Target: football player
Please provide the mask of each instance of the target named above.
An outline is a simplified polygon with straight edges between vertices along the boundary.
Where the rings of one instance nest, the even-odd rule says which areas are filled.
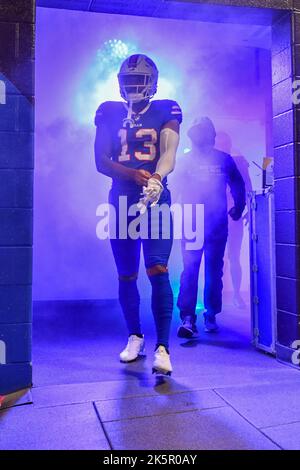
[[[167,175],[174,170],[176,153],[179,141],[179,129],[183,114],[178,104],[171,100],[152,100],[157,90],[158,70],[154,62],[144,54],[135,54],[126,59],[121,66],[118,76],[121,97],[125,101],[101,103],[96,113],[95,122],[97,128],[95,146],[96,165],[99,172],[112,178],[112,185],[109,196],[109,200],[119,214],[120,196],[127,196],[127,206],[136,205],[148,220],[151,234],[151,214],[155,205],[159,207],[163,204],[171,207],[170,193],[167,187]],[[172,245],[172,232],[168,238],[162,236],[162,229],[159,223],[158,237],[132,239],[119,236],[117,222],[117,237],[110,240],[119,278],[119,299],[125,318],[129,335],[128,344],[120,355],[120,360],[126,363],[135,361],[140,355],[144,355],[145,342],[140,322],[139,306],[140,300],[137,284],[141,246],[143,247],[146,271],[152,286],[152,300],[151,304],[156,327],[157,339],[154,357],[153,372],[170,375],[172,371],[169,352],[169,334],[173,308],[173,296],[168,273],[168,261]],[[133,218],[127,215],[127,227]]]

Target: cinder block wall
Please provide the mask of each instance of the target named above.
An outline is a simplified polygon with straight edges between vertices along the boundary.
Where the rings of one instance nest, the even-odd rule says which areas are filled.
[[[300,0],[294,0],[294,11],[285,15],[273,28],[273,97],[275,164],[275,205],[276,213],[275,217],[276,229],[277,296],[278,318],[277,324],[278,334],[277,352],[278,358],[288,362],[292,362],[293,342],[300,339],[300,220],[299,216],[300,212],[300,162],[300,106],[292,103],[292,84],[295,80],[300,78]]]
[[[0,365],[0,394],[5,394],[31,385],[31,327],[32,243],[33,208],[34,96],[34,49],[35,9],[34,0],[0,0]]]

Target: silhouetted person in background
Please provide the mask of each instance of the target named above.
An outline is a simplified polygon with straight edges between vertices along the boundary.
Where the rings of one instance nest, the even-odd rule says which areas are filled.
[[[234,221],[230,216],[228,219],[228,229],[227,254],[230,266],[230,272],[233,289],[233,304],[239,308],[245,308],[245,303],[240,293],[242,278],[241,251],[244,233],[244,227],[248,224],[249,208],[248,211],[243,217],[237,221]],[[239,171],[241,174],[245,183],[246,194],[252,190],[252,185],[249,173],[249,164],[244,156],[234,156],[233,158]],[[216,137],[217,141],[217,147],[229,154],[231,153],[232,143],[230,136],[223,132],[218,132]],[[228,204],[229,208],[233,203],[232,196],[228,190],[227,192]]]
[[[230,155],[215,149],[216,130],[212,122],[208,117],[197,119],[187,134],[192,141],[192,150],[185,155],[181,181],[183,182],[181,191],[182,203],[204,204],[204,244],[202,248],[197,250],[189,250],[184,239],[182,243],[182,252],[184,268],[180,281],[180,291],[177,304],[180,310],[180,315],[182,322],[178,329],[178,336],[184,338],[190,338],[197,333],[196,322],[196,311],[199,273],[203,252],[205,257],[204,313],[205,331],[210,332],[217,331],[216,315],[222,311],[222,301],[224,253],[228,234],[228,215],[226,189],[229,184],[234,203],[228,212],[233,220],[239,220],[242,216],[245,206],[245,185],[242,177]]]

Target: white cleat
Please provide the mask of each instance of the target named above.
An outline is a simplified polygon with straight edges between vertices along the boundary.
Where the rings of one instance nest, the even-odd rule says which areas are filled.
[[[145,356],[145,343],[144,338],[145,337],[141,338],[135,335],[130,335],[128,341],[126,348],[120,353],[120,358],[121,362],[127,363],[135,361],[139,356]]]
[[[166,375],[170,376],[173,370],[171,365],[170,356],[166,350],[164,346],[159,346],[156,350],[155,352],[152,373],[156,373],[158,375]]]

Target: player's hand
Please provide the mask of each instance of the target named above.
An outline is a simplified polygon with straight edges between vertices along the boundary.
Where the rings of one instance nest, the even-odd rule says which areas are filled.
[[[148,181],[147,187],[145,189],[145,193],[150,199],[152,208],[158,202],[161,194],[164,188],[160,180],[154,176],[152,176]]]
[[[139,200],[138,207],[141,213],[142,214],[146,212],[148,204],[150,203],[150,206],[153,207],[157,204],[160,198],[162,192],[164,188],[160,180],[154,177],[151,177],[148,182],[147,187],[143,187],[143,194],[142,192],[143,197]]]
[[[132,170],[134,171],[133,175],[133,179],[137,185],[142,186],[147,186],[148,181],[151,177],[151,173],[145,170]]]
[[[234,206],[234,207],[231,208],[228,213],[232,219],[234,221],[238,221],[242,217],[242,213],[241,210]]]

